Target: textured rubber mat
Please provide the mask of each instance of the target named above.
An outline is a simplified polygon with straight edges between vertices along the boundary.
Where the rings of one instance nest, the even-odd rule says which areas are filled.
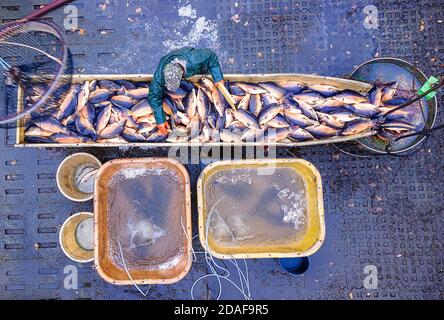
[[[429,75],[441,72],[444,62],[444,1],[429,1],[426,6],[420,1],[356,1],[332,0],[294,1],[290,0],[148,1],[97,0],[71,2],[79,11],[79,30],[66,30],[66,40],[72,52],[76,73],[153,73],[160,57],[171,49],[187,45],[212,48],[219,54],[225,73],[264,73],[295,72],[339,76],[349,73],[359,64],[374,57],[389,56],[401,58],[413,63]],[[331,145],[298,149],[278,149],[278,157],[300,157],[315,163],[323,177],[326,218],[326,240],[322,248],[310,258],[310,267],[304,275],[297,276],[284,272],[275,259],[248,260],[252,299],[444,299],[444,233],[443,204],[444,190],[442,133],[435,133],[423,150],[408,158],[373,157],[359,158],[344,154]],[[0,131],[0,299],[106,299],[110,298],[137,299],[143,298],[135,288],[113,286],[103,281],[95,271],[92,264],[75,264],[65,257],[58,244],[58,232],[63,221],[72,213],[92,210],[92,203],[78,204],[69,201],[58,192],[55,180],[56,168],[65,156],[80,150],[14,148],[14,131]],[[190,299],[190,288],[196,279],[208,272],[202,255],[198,256],[188,276],[176,285],[152,286],[147,299]],[[167,149],[112,148],[108,149],[86,149],[104,161],[122,157],[167,156]],[[22,1],[2,0],[0,7],[0,21],[5,22],[22,17],[46,1]],[[203,299],[214,298],[218,291],[217,282],[210,279],[197,285],[195,296]],[[64,282],[70,264],[78,270],[78,289],[67,289]],[[377,267],[377,289],[369,289],[365,282],[368,265]],[[229,283],[223,283],[222,298],[243,298]],[[62,26],[66,14],[61,8],[45,17]],[[203,165],[187,165],[194,187]],[[193,220],[197,221],[196,203],[193,198]],[[443,94],[438,94],[439,104],[443,105]],[[441,111],[436,122],[444,122]],[[195,239],[195,250],[202,250]]]

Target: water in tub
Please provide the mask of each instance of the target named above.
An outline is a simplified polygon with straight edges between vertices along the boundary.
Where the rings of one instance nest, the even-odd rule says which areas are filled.
[[[291,168],[278,167],[271,170],[261,170],[245,168],[230,169],[219,171],[209,177],[204,190],[207,209],[210,218],[209,227],[209,236],[220,245],[227,246],[245,245],[264,246],[283,245],[293,243],[302,237],[307,227],[307,200],[305,182],[301,176]]]
[[[185,225],[185,221],[181,221],[181,213],[185,211],[185,203],[179,199],[183,199],[183,187],[174,172],[167,169],[126,168],[117,172],[110,181],[108,202],[109,214],[108,225],[111,255],[115,265],[124,268],[120,251],[118,245],[119,240],[122,248],[124,261],[129,269],[148,270],[168,269],[174,267],[180,260],[183,254],[184,240],[184,232],[181,224]]]

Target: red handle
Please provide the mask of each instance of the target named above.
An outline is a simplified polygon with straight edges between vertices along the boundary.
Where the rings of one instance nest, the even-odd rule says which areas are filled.
[[[31,20],[39,17],[61,6],[66,3],[73,1],[71,0],[55,0],[47,5],[39,9],[38,9],[29,15],[22,19],[23,20]]]

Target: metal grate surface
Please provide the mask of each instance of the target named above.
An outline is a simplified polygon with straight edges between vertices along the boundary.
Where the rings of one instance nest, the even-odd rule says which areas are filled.
[[[76,73],[153,73],[159,58],[171,48],[187,45],[213,48],[217,51],[226,72],[251,73],[296,72],[340,76],[351,72],[355,66],[373,57],[390,56],[402,58],[414,63],[429,75],[441,72],[444,61],[444,0],[429,1],[425,7],[420,1],[355,1],[333,0],[294,1],[290,0],[148,1],[111,0],[85,1],[73,1],[79,12],[79,31],[66,31],[66,39],[72,51]],[[320,170],[324,183],[327,235],[325,243],[319,252],[312,256],[310,269],[302,276],[292,276],[282,271],[274,259],[248,260],[252,297],[258,299],[443,299],[444,239],[443,199],[444,191],[442,133],[437,133],[422,151],[407,159],[381,157],[355,158],[341,153],[331,146],[278,150],[278,157],[301,157],[314,163]],[[55,170],[65,156],[80,150],[36,149],[13,149],[14,132],[0,131],[0,298],[7,299],[141,299],[135,288],[110,286],[101,279],[90,264],[78,265],[79,285],[78,290],[65,290],[63,283],[65,266],[74,264],[63,255],[58,243],[58,232],[63,221],[71,214],[83,210],[92,211],[92,203],[76,204],[65,199],[56,189]],[[187,299],[192,282],[207,272],[202,256],[193,266],[189,275],[177,285],[151,287],[150,299]],[[22,17],[47,1],[23,1],[1,0],[0,21],[5,22]],[[104,161],[120,157],[167,156],[167,150],[113,148],[104,150],[87,149]],[[367,264],[377,266],[379,275],[378,290],[368,290],[363,286],[364,268]],[[364,28],[365,5],[375,5],[378,10],[378,29]],[[195,293],[200,298],[214,297],[217,287],[211,279]],[[226,283],[221,298],[241,298],[240,294]],[[194,186],[203,165],[187,165]],[[60,9],[46,17],[62,26],[65,13]],[[197,220],[196,204],[193,202],[193,220]],[[438,98],[442,106],[444,101],[441,93]],[[444,121],[441,111],[437,122]]]

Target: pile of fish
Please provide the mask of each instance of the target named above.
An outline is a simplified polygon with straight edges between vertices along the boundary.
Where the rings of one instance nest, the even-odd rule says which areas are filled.
[[[385,118],[381,116],[404,102],[405,99],[396,98],[396,83],[376,86],[365,96],[350,90],[342,90],[330,85],[309,85],[294,81],[267,82],[251,83],[226,81],[225,85],[236,103],[236,108],[231,107],[217,88],[209,78],[203,77],[195,83],[183,80],[179,89],[174,92],[167,92],[163,101],[163,108],[171,128],[167,135],[161,134],[157,129],[152,107],[148,101],[149,82],[132,82],[124,80],[94,80],[72,85],[67,93],[57,106],[32,113],[26,123],[25,140],[29,143],[93,143],[162,142],[178,143],[189,142],[207,143],[212,142],[284,142],[316,140],[330,138],[336,136],[350,136],[370,130],[378,130],[379,137],[386,139],[410,132],[416,128],[411,123],[412,113],[403,109],[397,110]],[[39,93],[46,91],[37,86],[27,91],[26,103],[31,104],[39,99]]]

